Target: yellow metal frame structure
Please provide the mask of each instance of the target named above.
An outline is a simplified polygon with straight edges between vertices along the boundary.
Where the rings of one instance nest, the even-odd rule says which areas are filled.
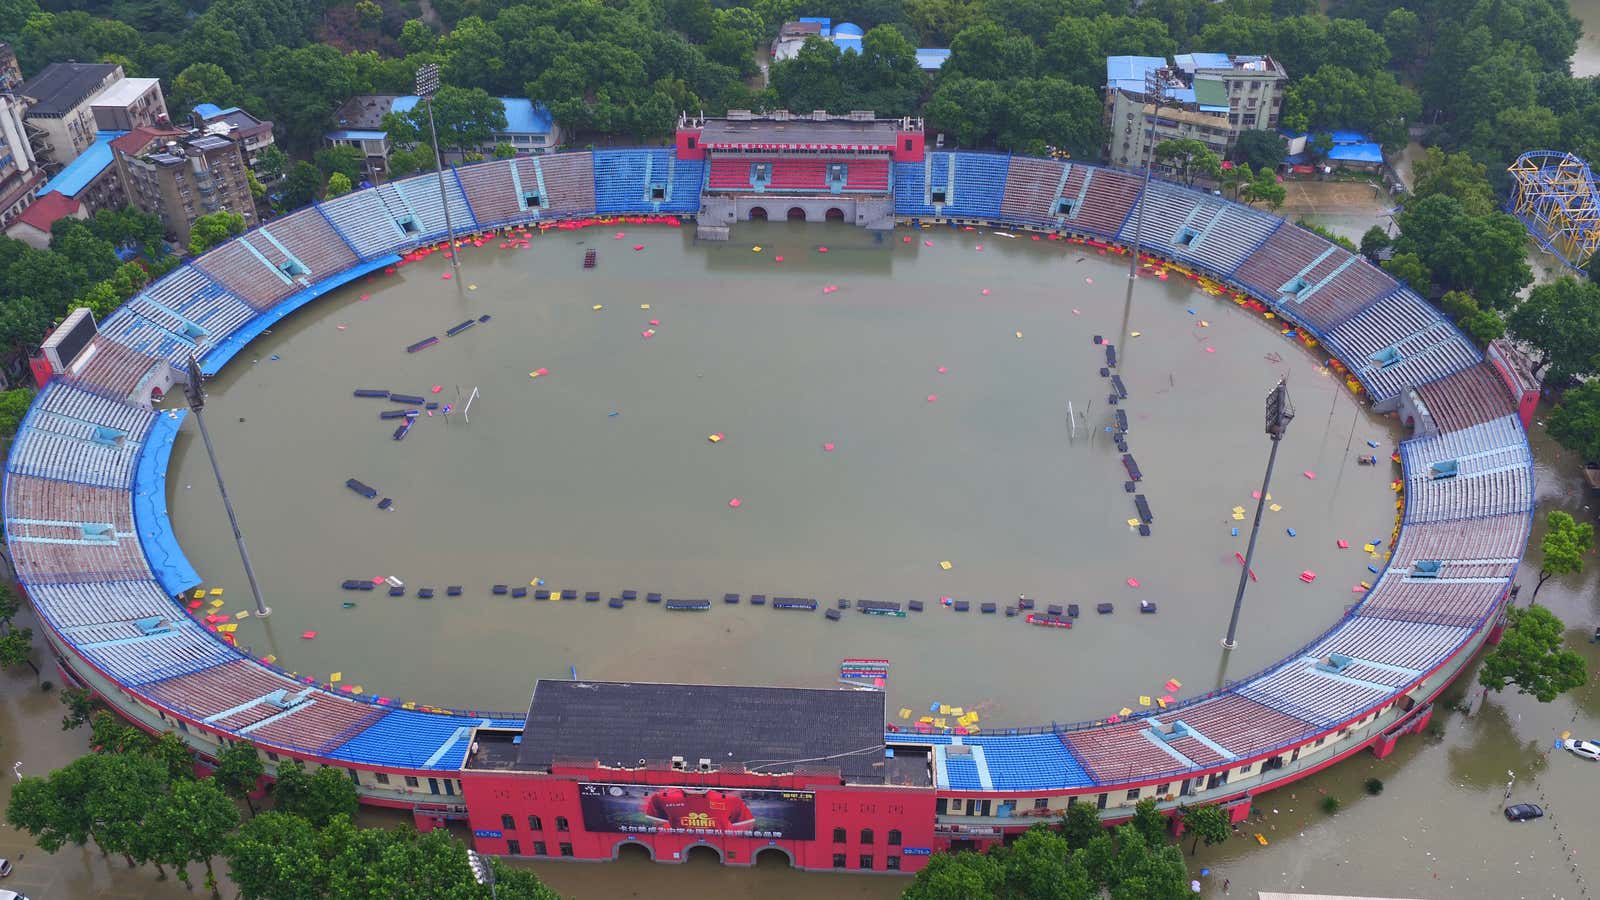
[[[1583,272],[1600,245],[1600,197],[1593,172],[1585,161],[1569,153],[1550,151],[1531,151],[1521,155],[1508,169],[1516,183],[1510,208],[1541,246],[1555,254],[1569,267]]]

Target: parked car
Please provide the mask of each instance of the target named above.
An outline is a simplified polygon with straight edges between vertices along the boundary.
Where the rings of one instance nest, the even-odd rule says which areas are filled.
[[[4,889],[0,889],[0,900],[30,900],[24,894]]]
[[[7,858],[0,857],[0,879],[10,875],[12,871],[12,866]]]
[[[1517,804],[1505,807],[1504,814],[1507,819],[1514,822],[1531,820],[1543,817],[1544,813],[1543,809],[1535,804]]]
[[[1577,756],[1592,761],[1600,761],[1600,742],[1577,739],[1566,739],[1561,742],[1562,747]]]

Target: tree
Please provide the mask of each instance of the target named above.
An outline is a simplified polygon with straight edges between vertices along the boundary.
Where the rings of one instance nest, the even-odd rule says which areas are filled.
[[[1584,658],[1574,651],[1563,648],[1564,623],[1544,607],[1531,606],[1526,608],[1514,607],[1507,610],[1507,625],[1500,642],[1484,659],[1479,675],[1480,685],[1497,692],[1514,685],[1520,693],[1534,696],[1541,703],[1552,702],[1559,694],[1588,682]]]
[[[213,777],[219,787],[231,797],[244,800],[253,815],[255,811],[249,795],[257,789],[260,780],[264,773],[264,767],[256,746],[250,741],[240,741],[231,744],[219,751]]]
[[[349,178],[343,172],[334,172],[328,179],[325,196],[330,198],[341,196],[350,192],[354,188]]]
[[[1035,900],[1088,900],[1098,896],[1097,886],[1092,884],[1087,869],[1079,855],[1070,849],[1062,836],[1047,825],[1037,824],[1028,829],[1013,844],[988,854],[998,861],[1000,867],[1001,889],[994,895]]]
[[[231,832],[239,826],[240,818],[235,805],[212,780],[190,780],[174,783],[170,791],[155,803],[146,821],[144,838],[151,860],[173,865],[184,883],[189,884],[187,863],[200,861],[205,865],[209,884],[214,884],[212,858],[222,852]]]
[[[1240,188],[1240,197],[1253,206],[1257,202],[1265,203],[1273,210],[1280,208],[1286,200],[1286,190],[1273,171],[1269,169],[1257,171],[1251,181]]]
[[[966,28],[951,40],[951,55],[941,68],[941,75],[959,75],[973,78],[996,81],[1035,75],[1039,55],[1037,47],[1029,37],[1006,29],[995,23],[986,21]]]
[[[68,710],[62,721],[62,731],[74,730],[88,723],[95,710],[94,702],[92,693],[86,689],[75,687],[66,687],[59,694],[59,700]]]
[[[1226,814],[1220,806],[1215,804],[1208,804],[1199,806],[1186,806],[1181,809],[1182,822],[1185,830],[1194,836],[1195,840],[1191,848],[1191,857],[1195,854],[1202,839],[1208,847],[1227,841],[1230,833],[1230,823]]]
[[[145,733],[136,727],[128,724],[107,710],[101,710],[91,716],[90,748],[97,753],[147,753],[151,745],[151,740]]]
[[[312,774],[308,774],[301,763],[291,760],[279,764],[274,792],[277,810],[302,816],[319,828],[325,825],[336,815],[353,816],[359,806],[355,787],[341,769],[323,766]]]
[[[172,80],[172,90],[168,97],[169,106],[175,112],[192,110],[199,103],[211,103],[221,107],[239,106],[245,99],[243,94],[226,71],[221,66],[208,62],[197,62],[187,67]]]
[[[1387,232],[1382,226],[1373,225],[1363,234],[1359,247],[1361,254],[1371,261],[1377,262],[1377,254],[1383,250],[1389,248],[1392,242]]]
[[[304,162],[297,162],[284,183],[278,206],[286,211],[302,207],[314,201],[322,184],[322,179],[314,165]]]
[[[327,865],[318,852],[316,828],[301,816],[272,811],[266,811],[244,823],[226,842],[222,852],[228,864],[228,875],[246,900],[320,900],[326,896]]]
[[[1060,823],[1060,828],[1069,847],[1075,850],[1085,849],[1095,837],[1105,834],[1106,829],[1096,810],[1086,803],[1071,803],[1063,813]]]
[[[32,403],[34,391],[24,388],[19,388],[0,392],[0,437],[9,438],[15,434]]]
[[[336,173],[345,175],[347,179],[353,183],[361,178],[365,164],[365,154],[359,149],[348,144],[320,149],[314,155],[314,163],[319,173],[325,179]]]
[[[1518,338],[1531,344],[1541,356],[1534,368],[1535,373],[1549,367],[1545,382],[1555,385],[1563,385],[1572,379],[1600,371],[1600,286],[1565,276],[1555,281],[1535,286],[1508,316],[1508,330]]]
[[[95,761],[89,766],[88,789],[83,796],[85,811],[93,825],[92,837],[103,852],[121,854],[131,869],[140,861],[151,859],[143,825],[167,786],[166,770],[157,759],[138,753],[92,754],[84,759]]]
[[[901,895],[902,900],[968,900],[972,898],[995,897],[1003,878],[1003,872],[992,856],[968,851],[958,853],[937,853],[930,857],[926,866],[918,872],[912,883]]]
[[[1592,523],[1578,523],[1569,513],[1559,510],[1551,510],[1546,517],[1546,532],[1541,543],[1541,569],[1534,593],[1530,599],[1530,604],[1536,602],[1537,593],[1546,581],[1553,577],[1581,572],[1584,564],[1584,555],[1592,548],[1594,539],[1594,527]]]
[[[1549,433],[1562,445],[1578,453],[1585,461],[1600,462],[1600,382],[1589,381],[1565,392],[1549,418]]]
[[[1275,171],[1278,166],[1282,164],[1287,154],[1287,141],[1275,131],[1252,129],[1241,133],[1235,142],[1231,154],[1231,160],[1248,165],[1253,169],[1264,168]]]
[[[1173,169],[1186,186],[1193,186],[1197,178],[1204,176],[1215,180],[1221,173],[1221,158],[1196,138],[1164,139],[1151,151],[1154,163]]]
[[[1101,102],[1091,89],[1056,78],[1019,79],[1005,91],[997,143],[1014,151],[1043,156],[1052,148],[1063,151],[1076,158],[1093,158],[1103,144],[1103,128],[1101,122]]]
[[[516,156],[516,150],[508,143],[502,141],[496,143],[493,150],[493,159],[509,159]]]
[[[188,249],[190,254],[196,256],[238,234],[245,230],[245,222],[242,215],[225,209],[199,216],[191,225]]]
[[[1482,304],[1497,308],[1511,307],[1518,292],[1532,281],[1532,273],[1526,261],[1526,230],[1516,218],[1497,211],[1481,217],[1468,215],[1460,201],[1451,196],[1436,194],[1408,205],[1398,218],[1401,233],[1395,244],[1396,253],[1415,253],[1429,269],[1432,281],[1448,289],[1468,290]]]
[[[439,89],[432,101],[434,122],[441,148],[463,150],[474,148],[489,142],[493,135],[504,131],[507,126],[504,104],[482,88],[462,88],[448,85]],[[420,142],[430,133],[427,107],[420,103],[407,112],[385,114],[382,125],[394,143],[410,145]]]
[[[31,658],[31,645],[32,633],[30,628],[10,628],[0,638],[0,669],[9,669],[25,664],[38,676],[41,672]]]
[[[1438,195],[1453,197],[1461,204],[1462,211],[1468,216],[1486,216],[1497,209],[1493,190],[1487,179],[1485,166],[1464,152],[1447,154],[1435,145],[1425,149],[1424,156],[1413,164],[1414,187],[1411,195],[1417,200]]]
[[[1325,65],[1289,86],[1285,94],[1281,121],[1285,127],[1298,131],[1352,129],[1369,134],[1386,148],[1397,149],[1408,141],[1406,125],[1420,117],[1422,107],[1418,96],[1408,88],[1401,86],[1388,71],[1377,70],[1363,74],[1335,65]]]
[[[287,155],[273,143],[262,149],[256,156],[256,163],[261,175],[271,181],[281,178],[286,172],[289,161]]]
[[[980,145],[995,135],[1005,111],[1008,98],[1002,86],[992,81],[969,78],[941,76],[937,87],[925,107],[925,112],[931,131],[938,130],[954,137],[956,144],[964,146]]]
[[[1169,824],[1167,818],[1158,811],[1156,798],[1144,798],[1136,804],[1134,814],[1129,824],[1143,837],[1147,844],[1159,845],[1165,841]]]

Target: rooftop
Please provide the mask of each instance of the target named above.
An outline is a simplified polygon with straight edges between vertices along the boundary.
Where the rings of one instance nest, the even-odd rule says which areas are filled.
[[[95,94],[105,80],[120,68],[115,64],[65,62],[50,64],[22,85],[19,93],[33,101],[30,105],[29,114],[50,117],[61,116]]]
[[[882,783],[884,779],[884,697],[881,693],[841,690],[627,682],[539,680],[535,687],[517,760],[524,770],[543,770],[558,762],[596,761],[606,766],[635,767],[642,760],[664,764],[670,756],[682,757],[689,770],[696,770],[701,759],[710,759],[713,767],[740,766],[768,774],[839,770],[848,782]]]
[[[895,120],[873,119],[852,120],[839,118],[819,121],[808,118],[795,117],[787,119],[709,119],[705,121],[701,136],[701,143],[713,147],[720,144],[773,144],[792,145],[816,143],[854,147],[886,147],[895,144],[900,124]]]
[[[390,111],[398,95],[357,95],[352,97],[339,107],[336,113],[337,123],[341,128],[354,129],[379,129],[384,115]]]
[[[536,104],[526,98],[498,98],[502,104],[507,124],[502,134],[550,134],[553,123],[552,116],[543,104]],[[414,95],[394,98],[391,107],[392,111],[398,113],[409,113],[422,99]]]
[[[1215,74],[1221,71],[1232,72],[1258,72],[1262,75],[1285,75],[1284,68],[1270,56],[1241,56],[1219,53],[1196,52],[1175,55],[1172,63],[1161,57],[1137,56],[1109,56],[1106,61],[1106,85],[1138,95],[1144,94],[1147,73],[1166,69],[1166,92],[1170,96],[1186,88],[1197,87],[1204,78],[1196,78],[1197,73]]]
[[[53,190],[41,195],[20,214],[19,220],[45,233],[49,233],[54,222],[64,217],[74,215],[80,208],[80,202]]]
[[[67,197],[75,197],[104,172],[114,161],[112,142],[128,133],[120,131],[101,131],[95,141],[45,185],[44,191],[56,191]]]
[[[112,149],[127,155],[136,156],[146,151],[153,142],[165,138],[181,138],[186,132],[173,129],[160,129],[147,126],[140,126],[128,132],[118,134],[110,143]]]
[[[135,102],[153,87],[158,87],[160,81],[155,78],[131,78],[125,77],[113,83],[93,99],[92,105],[123,108]]]

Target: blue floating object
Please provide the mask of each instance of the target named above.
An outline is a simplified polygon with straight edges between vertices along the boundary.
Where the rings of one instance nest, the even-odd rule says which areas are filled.
[[[930,704],[929,711],[932,713],[937,713],[939,709],[939,705],[936,701],[935,703]]]
[[[1231,536],[1236,537],[1239,535],[1239,530],[1236,526],[1231,529]]]
[[[1199,874],[1203,877],[1209,876],[1210,872],[1209,868],[1202,868]]]
[[[1114,433],[1114,426],[1106,426],[1104,430],[1107,433]]]
[[[1195,315],[1195,310],[1191,308],[1189,308],[1188,310],[1187,308],[1187,313],[1191,315]]]
[[[1371,448],[1377,448],[1379,445],[1379,443],[1375,441],[1369,440],[1365,443]]]
[[[1378,568],[1374,566],[1369,564],[1367,568],[1370,572],[1374,574],[1378,574],[1379,572]]]
[[[607,413],[608,417],[616,417],[620,415],[619,411],[613,410]]]
[[[280,356],[275,354],[269,357],[270,360],[275,361],[280,360]]]
[[[1289,527],[1286,531],[1287,535],[1291,537],[1296,537],[1297,535],[1295,529]]]

